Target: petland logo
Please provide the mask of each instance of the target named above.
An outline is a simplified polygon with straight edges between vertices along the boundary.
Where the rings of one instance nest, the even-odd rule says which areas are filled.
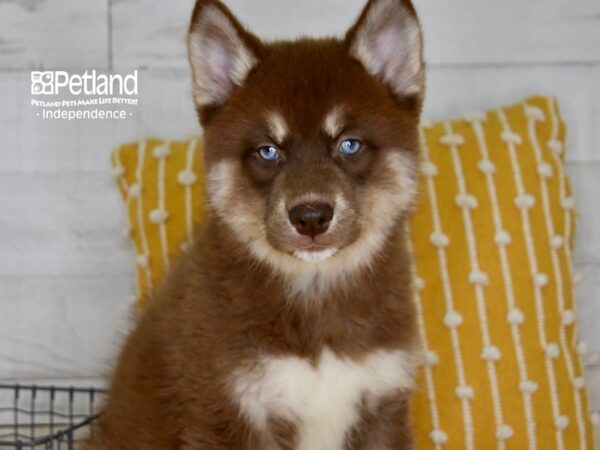
[[[65,71],[31,71],[31,105],[34,109],[37,116],[43,119],[78,120],[126,119],[133,116],[134,110],[138,105],[138,74],[137,70],[127,75],[98,73],[94,70],[86,71],[81,74],[70,74]]]
[[[121,96],[126,95],[137,95],[138,91],[138,70],[126,75],[97,73],[94,69],[90,72],[86,71],[82,74],[70,74],[65,71],[31,71],[31,95],[57,95],[66,90],[72,95],[82,95],[108,96],[117,95]]]

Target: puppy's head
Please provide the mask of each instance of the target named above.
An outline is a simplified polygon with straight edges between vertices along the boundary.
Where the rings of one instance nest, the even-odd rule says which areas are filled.
[[[418,141],[418,122],[423,98],[424,74],[420,25],[409,0],[370,0],[356,23],[343,39],[304,40],[266,44],[244,29],[223,4],[216,0],[198,0],[193,14],[188,40],[195,103],[205,132],[205,158],[210,205],[222,224],[230,228],[253,255],[287,277],[297,289],[303,290],[317,282],[322,284],[370,263],[414,200]]]

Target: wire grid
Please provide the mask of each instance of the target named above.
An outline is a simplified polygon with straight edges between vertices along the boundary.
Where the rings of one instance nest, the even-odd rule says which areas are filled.
[[[97,404],[105,392],[101,389],[27,385],[0,385],[0,450],[16,449],[73,450],[76,443],[94,435],[94,422],[98,417]]]

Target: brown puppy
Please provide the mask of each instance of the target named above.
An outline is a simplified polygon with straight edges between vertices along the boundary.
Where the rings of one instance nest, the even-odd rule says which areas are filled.
[[[333,39],[264,43],[244,29],[218,0],[199,0],[194,10],[188,40],[197,109],[205,131],[205,159],[209,196],[209,217],[199,231],[193,248],[173,269],[128,340],[118,362],[104,416],[99,423],[97,440],[89,448],[117,450],[291,449],[310,450],[372,449],[376,450],[413,448],[407,412],[413,373],[418,360],[411,292],[411,266],[405,243],[405,222],[414,202],[418,153],[418,127],[424,84],[421,31],[410,0],[371,0],[344,40]]]

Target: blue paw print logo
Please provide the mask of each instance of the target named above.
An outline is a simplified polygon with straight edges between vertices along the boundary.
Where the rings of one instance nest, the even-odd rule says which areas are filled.
[[[54,94],[54,72],[50,71],[31,71],[31,95],[50,95]]]

